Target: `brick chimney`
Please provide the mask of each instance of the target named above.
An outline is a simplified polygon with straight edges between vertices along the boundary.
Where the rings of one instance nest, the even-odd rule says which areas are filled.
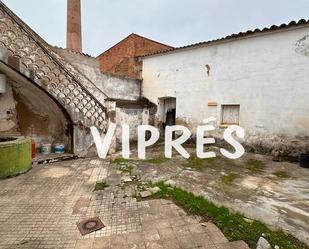
[[[81,0],[67,0],[67,49],[77,52],[82,52],[82,41],[81,20]]]

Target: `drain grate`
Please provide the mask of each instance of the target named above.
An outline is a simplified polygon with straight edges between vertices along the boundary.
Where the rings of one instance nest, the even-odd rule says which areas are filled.
[[[79,223],[77,223],[77,226],[82,236],[84,236],[91,233],[99,230],[105,227],[105,226],[100,219],[101,218],[95,217],[97,218],[91,218],[83,221]]]

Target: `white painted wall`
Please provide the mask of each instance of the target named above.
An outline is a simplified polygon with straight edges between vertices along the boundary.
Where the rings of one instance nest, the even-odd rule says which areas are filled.
[[[117,126],[116,133],[117,142],[121,145],[122,137],[122,125],[126,125],[125,124],[129,125],[130,129],[130,140],[137,141],[137,130],[138,126],[143,124],[143,109],[141,108],[118,108],[117,106],[116,111],[116,122]]]
[[[60,55],[73,65],[76,69],[89,79],[95,86],[106,94],[107,94],[109,98],[121,99],[132,100],[136,100],[140,98],[140,81],[138,80],[121,77],[111,75],[107,74],[101,72],[99,66],[99,61],[95,58],[87,56],[64,49],[54,47],[55,52]]]
[[[142,94],[151,101],[157,104],[159,97],[176,97],[177,105],[176,115],[180,123],[184,120],[193,126],[200,124],[204,118],[214,115],[220,120],[221,104],[240,104],[240,124],[250,136],[281,137],[309,136],[309,27],[294,29],[216,44],[188,49],[179,50],[165,54],[143,58],[143,79]],[[208,107],[208,102],[217,102],[219,107]],[[210,65],[210,73],[208,77],[206,65]]]

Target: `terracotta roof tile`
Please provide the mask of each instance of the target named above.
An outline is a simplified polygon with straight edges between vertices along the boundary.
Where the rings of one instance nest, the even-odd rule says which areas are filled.
[[[270,32],[286,29],[293,27],[304,26],[302,25],[307,25],[309,24],[309,20],[303,19],[302,19],[298,21],[292,21],[288,24],[274,25],[260,29],[257,28],[253,30],[249,30],[244,32],[235,33],[224,37],[208,41],[201,42],[184,46],[175,48],[168,49],[166,50],[160,51],[142,56],[140,56],[141,58],[156,55],[158,55],[170,52],[184,49],[188,48],[197,47],[214,43],[222,41],[234,40],[235,39],[245,37],[252,35]]]

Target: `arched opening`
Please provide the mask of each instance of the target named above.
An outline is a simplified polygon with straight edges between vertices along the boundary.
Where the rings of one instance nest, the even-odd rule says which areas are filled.
[[[11,82],[13,90],[13,95],[16,102],[16,109],[18,124],[18,129],[22,136],[29,137],[35,141],[37,148],[41,148],[43,144],[64,144],[66,153],[70,153],[73,151],[72,138],[72,123],[66,111],[58,104],[45,92],[34,85],[24,85],[12,80]]]
[[[55,98],[29,78],[28,78],[10,66],[3,63],[2,62],[1,67],[2,74],[6,74],[6,90],[0,97],[1,106],[0,107],[0,135],[5,135],[24,136],[31,139],[35,142],[39,158],[42,145],[50,145],[53,153],[55,144],[64,144],[66,153],[72,154],[74,150],[73,145],[73,123],[70,117],[66,111]],[[54,155],[50,155],[51,159]]]

